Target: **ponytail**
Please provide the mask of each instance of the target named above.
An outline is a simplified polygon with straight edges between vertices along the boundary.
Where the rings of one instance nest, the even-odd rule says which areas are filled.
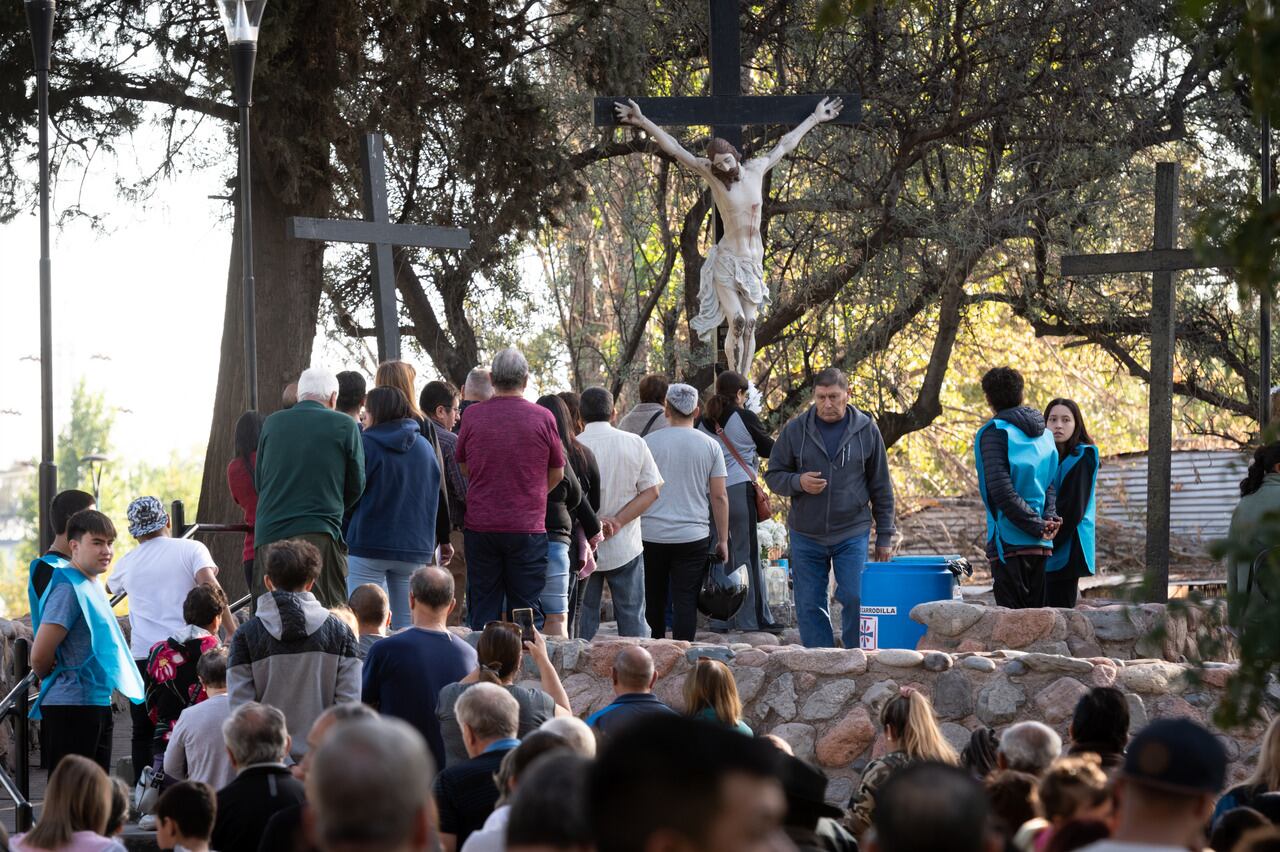
[[[491,661],[479,666],[477,671],[478,677],[478,681],[482,683],[488,683],[500,686],[502,685],[501,670],[501,664],[495,661]]]
[[[1247,476],[1240,484],[1241,497],[1247,496],[1256,492],[1261,486],[1266,475],[1274,471],[1277,465],[1280,465],[1280,441],[1257,448],[1255,452],[1253,461],[1248,470]]]
[[[902,687],[899,695],[887,702],[881,714],[882,725],[887,729],[891,729],[903,752],[911,759],[935,761],[955,766],[960,764],[959,756],[954,748],[943,735],[938,725],[932,705],[922,693],[912,687]]]
[[[704,408],[704,418],[710,423],[721,423],[737,407],[737,394],[741,391],[749,390],[749,384],[746,378],[739,373],[727,370],[720,373],[716,380],[713,395],[709,397]]]

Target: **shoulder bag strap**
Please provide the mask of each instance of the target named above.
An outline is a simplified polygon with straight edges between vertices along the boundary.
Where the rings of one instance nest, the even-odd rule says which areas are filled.
[[[642,438],[647,435],[656,421],[664,412],[660,410],[653,415],[639,434]]]
[[[736,461],[744,470],[752,483],[756,483],[756,475],[752,468],[747,465],[738,451],[728,439],[720,425],[716,423],[716,431],[717,435]]]

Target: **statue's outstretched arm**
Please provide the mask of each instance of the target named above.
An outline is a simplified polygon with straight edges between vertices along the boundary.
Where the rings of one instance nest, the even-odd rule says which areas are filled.
[[[632,100],[628,100],[624,103],[620,102],[615,103],[615,110],[620,122],[643,129],[663,151],[682,164],[698,173],[704,178],[711,179],[710,161],[696,156],[681,146],[676,139],[643,115],[637,104]]]
[[[793,151],[807,132],[820,123],[832,120],[839,115],[843,105],[842,98],[824,98],[817,106],[812,114],[799,125],[782,137],[777,144],[766,156],[766,171],[777,165],[785,156]]]

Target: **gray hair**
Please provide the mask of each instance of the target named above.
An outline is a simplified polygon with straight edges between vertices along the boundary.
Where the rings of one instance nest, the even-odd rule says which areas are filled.
[[[374,718],[343,723],[340,736],[328,736],[316,750],[306,779],[307,798],[313,805],[320,848],[328,849],[341,846],[375,849],[403,848],[412,838],[416,822],[425,808],[430,810],[431,786],[435,771],[423,737],[411,726],[397,718]]]
[[[517,735],[519,723],[519,703],[506,689],[495,684],[479,683],[467,689],[458,699],[455,706],[455,712],[459,725],[470,727],[477,738],[482,741],[499,738],[511,738]]]
[[[455,583],[451,574],[445,569],[439,566],[428,565],[416,569],[410,577],[410,595],[416,601],[434,610],[446,608],[455,599]]]
[[[489,368],[481,366],[477,366],[468,373],[464,385],[464,395],[471,399],[479,401],[484,401],[492,397],[494,390]]]
[[[288,751],[289,739],[285,717],[282,711],[270,705],[253,702],[249,702],[235,708],[222,724],[223,741],[236,764],[239,768],[260,763],[282,763]]]
[[[588,758],[595,758],[597,743],[594,732],[584,721],[576,716],[562,716],[549,718],[538,729],[558,736],[565,741],[567,747],[575,753]]]
[[[524,356],[517,350],[513,348],[507,348],[498,352],[493,358],[491,373],[491,380],[495,389],[502,390],[519,390],[526,386],[529,374],[529,365]]]
[[[308,399],[326,402],[339,391],[339,383],[335,374],[323,368],[312,367],[303,371],[297,382],[297,396],[299,400]]]
[[[819,372],[815,379],[815,387],[838,387],[846,391],[850,388],[847,377],[843,371],[835,367],[828,367]]]
[[[1042,723],[1033,721],[1026,721],[1011,726],[1004,731],[1000,738],[999,753],[1004,756],[1004,761],[1008,769],[1025,772],[1039,776],[1060,756],[1062,748],[1062,740],[1055,731]]]

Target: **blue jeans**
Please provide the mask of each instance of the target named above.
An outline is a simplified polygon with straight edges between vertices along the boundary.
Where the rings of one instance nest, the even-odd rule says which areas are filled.
[[[548,548],[546,533],[479,532],[467,529],[464,533],[468,594],[468,619],[472,630],[482,630],[487,623],[503,619],[505,613],[521,608],[532,608],[536,620],[542,618],[540,598],[546,581]]]
[[[826,545],[792,530],[790,534],[790,567],[793,574],[797,615],[802,643],[807,647],[836,647],[829,610],[828,581],[830,571],[834,568],[836,583],[836,598],[842,605],[842,639],[845,648],[859,648],[859,632],[861,575],[865,567],[869,540],[869,532],[831,545]]]
[[[597,570],[588,578],[582,598],[579,627],[579,637],[590,641],[598,630],[600,619],[600,608],[604,585],[607,579],[610,588],[619,636],[649,638],[650,631],[644,617],[645,606],[644,563],[642,554],[618,568],[605,572]]]
[[[347,594],[348,599],[357,587],[364,584],[376,584],[388,593],[391,612],[391,630],[399,630],[411,625],[409,598],[410,579],[412,574],[426,563],[360,557],[348,555]]]
[[[564,614],[568,612],[569,571],[569,544],[557,541],[548,541],[547,554],[546,582],[540,598],[543,614],[548,615]]]

